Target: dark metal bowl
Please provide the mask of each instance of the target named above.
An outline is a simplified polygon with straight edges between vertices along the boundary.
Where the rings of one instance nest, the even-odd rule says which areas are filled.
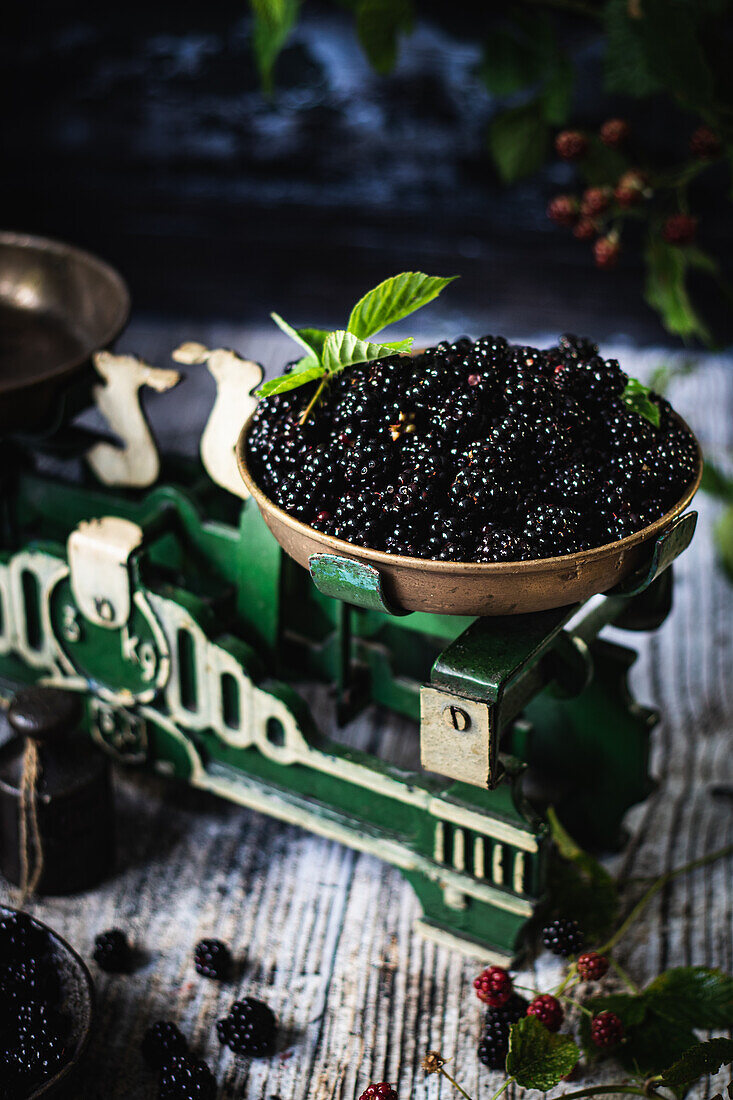
[[[77,373],[89,368],[92,353],[111,344],[126,324],[130,302],[126,284],[115,270],[91,254],[64,243],[11,232],[0,232],[0,432],[42,430],[53,418],[61,395]]]
[[[244,427],[235,450],[241,475],[276,540],[291,557],[308,569],[311,555],[327,553],[362,562],[379,570],[389,602],[400,610],[471,616],[491,616],[521,614],[565,606],[609,590],[643,566],[652,553],[655,540],[687,509],[701,482],[703,461],[699,446],[695,477],[673,508],[647,528],[614,542],[582,552],[528,561],[484,564],[447,562],[391,554],[362,547],[322,533],[292,517],[272,502],[255,482],[247,462],[247,440],[251,419]],[[679,416],[680,423],[693,435]]]
[[[50,938],[52,955],[60,973],[61,987],[61,1007],[70,1020],[70,1050],[69,1059],[58,1072],[44,1084],[28,1096],[26,1100],[50,1097],[69,1083],[69,1079],[76,1071],[86,1051],[92,1027],[94,1012],[94,986],[90,972],[81,958],[54,930],[35,918],[30,918],[35,925],[45,931]],[[18,911],[0,904],[0,915],[5,916]]]

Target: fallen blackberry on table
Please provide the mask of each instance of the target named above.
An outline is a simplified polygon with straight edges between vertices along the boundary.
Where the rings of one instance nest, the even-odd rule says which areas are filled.
[[[564,957],[579,953],[584,945],[585,940],[584,935],[576,920],[560,918],[553,921],[544,928],[542,933],[544,946],[554,954]]]
[[[529,1002],[519,994],[513,993],[503,1006],[488,1009],[485,1016],[478,1048],[478,1059],[490,1069],[504,1068],[508,1047],[511,1026],[526,1015]]]
[[[196,945],[194,953],[194,963],[197,973],[205,977],[216,980],[223,981],[230,976],[232,965],[232,957],[228,946],[220,940],[214,939],[203,939]]]
[[[174,1022],[167,1020],[157,1022],[145,1031],[141,1045],[141,1053],[146,1063],[153,1069],[160,1069],[169,1062],[175,1056],[186,1055],[188,1051],[188,1044],[186,1039]]]
[[[216,1080],[209,1067],[205,1062],[185,1055],[174,1055],[168,1063],[162,1068],[158,1094],[159,1100],[213,1100],[216,1095]]]
[[[394,356],[350,367],[333,377],[304,423],[300,419],[315,392],[316,382],[260,400],[247,439],[251,472],[269,498],[291,515],[323,533],[376,550],[443,561],[485,563],[530,560],[591,549],[635,533],[663,516],[679,499],[696,473],[697,446],[664,399],[650,393],[648,407],[660,416],[658,428],[624,400],[628,379],[616,359],[602,359],[595,343],[569,333],[545,350],[511,344],[494,335],[442,343],[414,356]]]
[[[115,973],[128,973],[132,967],[132,951],[125,933],[120,929],[110,929],[96,936],[93,954],[94,961],[105,971]]]
[[[217,1033],[220,1043],[229,1047],[235,1054],[250,1057],[263,1057],[273,1052],[277,1033],[277,1023],[274,1014],[267,1004],[254,998],[247,997],[233,1003],[227,1016],[217,1022]]]

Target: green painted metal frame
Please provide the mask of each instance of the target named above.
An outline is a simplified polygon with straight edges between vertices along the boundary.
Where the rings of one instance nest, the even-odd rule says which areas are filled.
[[[670,607],[669,565],[691,539],[695,520],[685,517],[657,543],[650,566],[631,586],[604,599],[568,631],[578,607],[502,619],[471,620],[425,615],[395,616],[385,599],[378,572],[328,554],[315,556],[310,575],[283,556],[251,501],[237,514],[231,503],[191,466],[177,484],[162,484],[147,493],[113,492],[20,472],[5,505],[11,514],[0,559],[0,578],[18,575],[13,562],[39,563],[49,578],[66,567],[65,539],[81,521],[113,515],[138,523],[145,535],[131,565],[138,610],[134,647],[113,632],[93,631],[80,617],[64,577],[49,583],[47,619],[38,615],[38,629],[52,631],[37,651],[4,645],[0,614],[0,681],[6,689],[49,675],[86,692],[89,732],[123,760],[147,763],[197,785],[388,859],[402,869],[423,903],[427,931],[506,961],[520,950],[524,930],[544,891],[546,827],[520,794],[520,774],[523,763],[565,781],[569,791],[558,808],[601,844],[617,841],[623,811],[648,791],[647,746],[653,715],[635,706],[625,686],[632,654],[594,639],[605,623],[658,625]],[[420,684],[427,681],[454,694],[484,701],[491,707],[491,790],[410,773],[321,736],[291,683],[304,675],[336,684],[344,717],[375,701],[417,718]],[[196,695],[196,677],[202,668],[218,670],[217,705]],[[244,727],[244,699],[264,716],[256,730]],[[225,690],[226,676],[239,677],[237,707]],[[145,635],[149,664],[139,659]]]

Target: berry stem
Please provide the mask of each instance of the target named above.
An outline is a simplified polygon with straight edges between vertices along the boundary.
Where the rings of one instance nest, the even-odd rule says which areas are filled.
[[[321,380],[314,394],[305,410],[301,415],[299,422],[301,425],[305,424],[309,415],[316,404],[326,384],[326,377],[324,376]]]
[[[514,1076],[509,1076],[504,1082],[490,1100],[497,1100],[504,1092],[514,1080]]]
[[[609,960],[612,967],[630,990],[636,994],[640,993],[640,989],[633,980],[613,957]]]
[[[555,991],[554,995],[557,997],[567,989],[578,983],[577,982],[577,963],[572,963],[559,987]]]
[[[562,994],[559,999],[577,1008],[589,1017],[593,1019],[593,1012],[576,999]]]
[[[446,1078],[459,1093],[467,1100],[471,1100],[470,1096],[454,1078],[441,1066],[439,1070],[439,1073]],[[498,1097],[499,1093],[496,1094]]]
[[[661,1093],[654,1091],[650,1091],[645,1087],[636,1086],[622,1083],[618,1084],[595,1086],[563,1094],[562,1100],[580,1100],[580,1098],[607,1095],[615,1096],[621,1094],[653,1098],[657,1097],[661,1100],[665,1100]]]
[[[646,892],[634,907],[618,929],[603,947],[598,949],[599,954],[607,955],[623,937],[630,927],[643,911],[656,894],[660,892],[668,883],[676,878],[733,854],[733,843],[672,870],[659,877]]]

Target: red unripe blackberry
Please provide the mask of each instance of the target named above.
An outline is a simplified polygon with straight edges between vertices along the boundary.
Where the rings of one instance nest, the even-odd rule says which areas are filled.
[[[628,208],[636,204],[641,200],[647,181],[643,174],[636,170],[631,170],[622,174],[618,180],[614,190],[614,198],[621,207]]]
[[[359,1100],[398,1100],[398,1094],[391,1085],[386,1082],[379,1082],[381,1083],[372,1084],[368,1086],[361,1096]]]
[[[578,210],[578,201],[574,196],[561,194],[554,197],[548,204],[546,213],[549,219],[564,227],[571,227],[577,218]]]
[[[676,214],[667,218],[663,228],[662,235],[668,243],[680,246],[692,243],[695,237],[697,228],[697,219],[687,214]]]
[[[555,143],[555,149],[559,156],[567,160],[577,160],[583,157],[587,149],[588,143],[587,137],[580,131],[567,130],[561,132],[556,136]]]
[[[513,991],[512,981],[510,975],[503,967],[493,966],[484,970],[473,982],[478,998],[485,1003],[495,1008],[505,1005],[511,996]]]
[[[600,955],[596,952],[588,952],[579,956],[577,962],[578,974],[583,981],[598,981],[606,974],[609,968],[609,960],[604,956]]]
[[[611,195],[611,189],[607,187],[590,187],[583,194],[580,208],[581,214],[592,217],[604,212],[609,206]]]
[[[602,142],[606,145],[613,148],[622,144],[628,137],[630,129],[628,122],[622,119],[616,118],[612,118],[603,123],[599,131]]]
[[[690,151],[692,155],[700,159],[710,159],[718,156],[721,150],[721,142],[717,134],[708,126],[702,125],[695,130],[691,136],[689,144]]]
[[[596,266],[602,269],[608,269],[614,267],[617,263],[620,251],[620,245],[618,239],[610,235],[598,238],[595,242],[593,248]]]
[[[550,1032],[558,1032],[564,1018],[564,1012],[559,1000],[550,994],[544,994],[535,998],[527,1008],[527,1016],[535,1016]]]
[[[595,222],[590,218],[585,217],[578,220],[572,231],[575,238],[582,241],[587,241],[591,240],[596,236],[598,231]]]
[[[622,1021],[614,1012],[604,1011],[591,1020],[591,1037],[594,1044],[600,1048],[608,1049],[614,1047],[620,1043],[624,1036],[624,1027]]]

